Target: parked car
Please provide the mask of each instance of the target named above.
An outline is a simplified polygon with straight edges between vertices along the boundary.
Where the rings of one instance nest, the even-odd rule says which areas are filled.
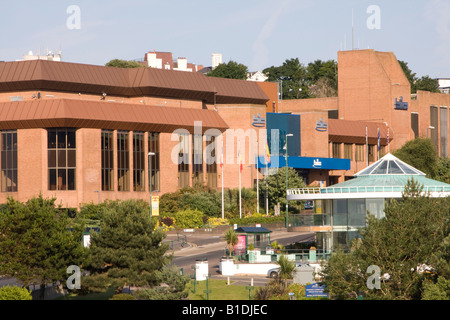
[[[277,268],[273,268],[268,270],[267,275],[268,277],[272,278],[276,278],[278,276],[279,270],[280,269],[278,266]],[[308,267],[309,265],[305,263],[298,262],[294,262],[295,267]]]

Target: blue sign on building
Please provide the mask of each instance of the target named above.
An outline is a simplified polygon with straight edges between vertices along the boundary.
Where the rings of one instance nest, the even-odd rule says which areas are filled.
[[[303,157],[297,157],[289,156],[288,161],[289,167],[299,169],[312,169],[335,170],[350,170],[351,166],[351,162],[350,159],[332,158],[325,158]],[[286,161],[284,156],[271,156],[271,163],[267,165],[270,168],[281,168],[286,166]],[[259,168],[265,167],[266,165],[264,157],[258,157],[259,163],[258,161]]]
[[[403,96],[402,98],[401,96],[399,101],[396,97],[395,100],[395,109],[398,110],[408,110],[408,102],[404,102],[403,100]]]
[[[328,293],[327,295],[324,291],[325,286],[323,285],[321,286],[317,283],[312,283],[314,284],[306,285],[305,288],[305,296],[308,297],[328,297]]]

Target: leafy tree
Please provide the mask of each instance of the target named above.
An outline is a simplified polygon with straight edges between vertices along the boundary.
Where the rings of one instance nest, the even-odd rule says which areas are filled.
[[[448,235],[448,223],[450,216],[450,200],[442,198],[432,198],[422,194],[423,187],[412,179],[406,186],[401,201],[393,200],[385,210],[385,218],[377,219],[373,215],[368,215],[367,226],[361,230],[362,238],[354,242],[350,253],[334,256],[322,272],[323,282],[330,294],[336,298],[354,298],[358,295],[364,293],[367,299],[412,300],[421,299],[422,289],[425,281],[433,280],[433,276],[420,271],[420,266],[427,266],[436,267],[436,257],[441,256],[444,240]],[[370,275],[366,273],[369,266],[377,266],[380,271],[380,288],[368,289],[367,280]],[[437,276],[445,276],[442,271],[436,268]]]
[[[438,158],[438,154],[436,149],[434,145],[430,139],[421,138],[417,138],[407,142],[399,149],[392,153],[401,160],[411,165],[417,169],[427,174],[430,178],[434,178],[437,172]]]
[[[316,60],[313,62],[309,63],[306,69],[307,73],[306,76],[306,80],[308,83],[311,96],[316,98],[329,97],[337,96],[338,83],[337,70],[337,65],[336,61],[332,60],[324,61],[320,60]]]
[[[70,221],[66,214],[55,206],[55,199],[45,199],[41,196],[33,198],[25,203],[21,203],[11,198],[7,202],[2,208],[0,214],[0,274],[13,277],[19,280],[24,286],[39,283],[41,290],[41,300],[44,296],[46,283],[51,283],[67,279],[67,268],[71,265],[77,265],[81,267],[85,258],[85,250],[82,246],[82,226],[78,225],[72,226],[72,232],[69,228]]]
[[[422,298],[422,300],[450,300],[450,279],[446,279],[443,277],[439,277],[436,283],[429,281],[425,282],[424,287],[424,292]]]
[[[221,202],[220,193],[214,192],[198,192],[196,193],[186,193],[182,195],[179,199],[178,206],[183,209],[188,209],[197,210],[208,216],[213,217],[218,217],[221,212]]]
[[[227,63],[223,63],[219,65],[213,70],[207,74],[208,76],[215,77],[226,78],[231,79],[246,80],[248,75],[248,67],[244,65],[231,60]]]
[[[137,68],[144,67],[143,65],[136,61],[131,60],[113,59],[106,63],[105,66],[109,67],[126,68]]]
[[[437,170],[435,178],[437,180],[450,184],[450,158],[440,157],[442,158],[439,158],[437,166]]]
[[[299,58],[294,58],[292,59],[288,59],[280,66],[276,67],[272,66],[263,70],[263,71],[268,77],[267,81],[272,82],[279,82],[281,86],[282,99],[297,99],[306,98],[310,97],[309,93],[308,84],[306,79],[307,71],[304,65],[300,63]]]
[[[416,74],[417,73],[412,72],[412,71],[409,67],[407,62],[399,60],[398,61],[403,71],[411,86],[411,92],[414,93],[415,93],[415,91],[413,92],[414,84],[417,79]]]
[[[437,80],[431,78],[427,75],[420,78],[415,81],[414,88],[414,92],[416,92],[420,90],[423,91],[428,91],[434,93],[439,93],[439,84]]]
[[[90,246],[91,260],[87,268],[90,273],[82,282],[92,291],[101,291],[107,288],[116,287],[120,291],[125,286],[154,286],[159,285],[156,271],[161,269],[170,262],[171,257],[165,255],[169,245],[161,243],[165,236],[163,232],[155,228],[155,223],[149,217],[148,203],[142,201],[129,200],[120,202],[112,202],[104,211],[100,232],[92,235]]]
[[[417,77],[417,74],[413,72],[408,66],[406,62],[400,60],[398,61],[408,80],[411,86],[411,93],[415,94],[419,90],[425,91],[429,91],[435,93],[439,93],[439,85],[437,80],[433,79],[428,76]]]
[[[279,168],[274,175],[269,175],[264,179],[267,179],[267,187],[269,208],[272,208],[279,203],[280,203],[281,208],[284,208],[286,204],[286,168]],[[305,188],[306,186],[302,178],[298,175],[296,170],[293,168],[288,168],[288,188]],[[260,197],[261,205],[265,206],[265,198],[266,184],[263,180],[260,184]],[[289,207],[291,211],[298,212],[302,209],[303,202],[297,201],[295,202],[290,202]]]

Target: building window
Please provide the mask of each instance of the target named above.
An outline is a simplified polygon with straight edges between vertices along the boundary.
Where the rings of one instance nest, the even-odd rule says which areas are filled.
[[[210,188],[217,188],[217,162],[218,160],[216,154],[217,156],[216,147],[216,137],[214,136],[209,136],[211,137],[207,137],[206,154],[207,157],[206,162],[207,182],[207,186]]]
[[[113,130],[102,130],[101,135],[101,148],[102,178],[102,191],[110,191],[114,190],[114,155]]]
[[[368,152],[368,156],[369,162],[375,162],[376,158],[375,154],[377,153],[377,146],[375,145],[369,145],[368,148],[369,146]]]
[[[332,143],[332,158],[341,158],[341,143]]]
[[[364,161],[365,157],[364,156],[364,145],[360,144],[356,144],[355,147],[355,160],[359,162],[360,162]]]
[[[353,160],[353,145],[351,144],[344,144],[344,158],[347,159]]]
[[[189,139],[190,135],[186,134],[179,134],[179,144],[178,167],[178,187],[182,188],[188,186],[189,186]]]
[[[129,159],[129,143],[128,139],[129,135],[127,131],[117,131],[117,160],[118,182],[118,191],[129,191],[130,180]]]
[[[160,133],[154,133],[150,132],[148,135],[148,151],[156,154],[151,158],[151,183],[152,191],[160,191]]]
[[[144,132],[134,132],[133,135],[133,191],[145,191],[145,161],[144,138]]]
[[[11,130],[9,131],[2,131],[1,136],[1,192],[18,192],[17,161],[17,130]]]
[[[203,185],[203,160],[202,156],[203,148],[203,144],[202,135],[193,135],[193,144],[192,161],[193,165],[192,169],[193,179],[193,185],[198,184]]]
[[[75,171],[76,173],[76,129],[61,128],[59,129],[48,129],[48,161],[49,183],[49,190],[75,190],[76,182]]]

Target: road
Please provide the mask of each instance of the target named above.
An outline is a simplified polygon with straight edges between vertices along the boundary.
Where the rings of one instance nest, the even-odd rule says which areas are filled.
[[[198,259],[207,259],[209,271],[211,278],[223,278],[219,272],[219,264],[221,257],[225,255],[225,248],[226,244],[221,236],[205,235],[200,236],[190,235],[188,238],[189,247],[182,248],[174,251],[174,257],[172,263],[175,266],[180,270],[183,269],[183,274],[191,276],[195,275],[193,267]],[[291,244],[297,242],[305,242],[314,240],[314,233],[303,233],[280,231],[274,231],[271,235],[271,241],[275,240],[279,243],[285,245]],[[260,283],[263,285],[267,282],[267,278],[263,276],[259,276],[243,277],[233,277],[233,281],[243,282],[247,285],[249,285],[250,278],[253,278],[254,284]]]

